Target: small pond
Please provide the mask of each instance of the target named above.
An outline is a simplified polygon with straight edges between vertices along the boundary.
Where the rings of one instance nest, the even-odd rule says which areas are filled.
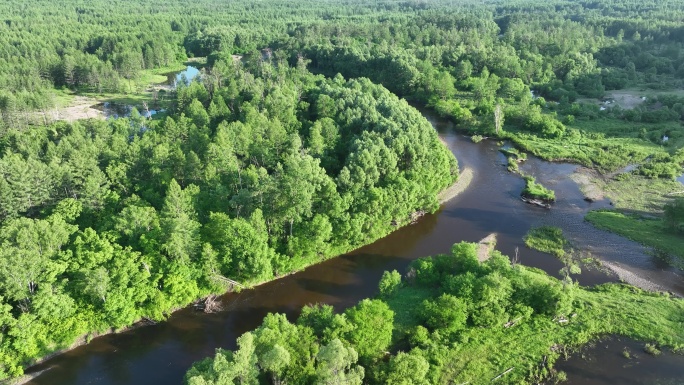
[[[200,75],[200,69],[192,66],[187,66],[185,70],[179,72],[175,72],[167,74],[167,84],[171,85],[175,88],[177,84],[183,82],[187,85]]]
[[[102,111],[105,118],[107,119],[112,118],[129,117],[133,110],[134,106],[130,104],[114,102],[109,101],[92,106],[92,108]],[[200,75],[200,71],[198,68],[191,66],[186,66],[185,70],[174,72],[167,74],[167,80],[166,84],[174,88],[181,82],[188,84]],[[141,107],[136,107],[138,111],[143,117],[150,118],[157,114],[166,111],[163,109],[152,109],[146,110]]]

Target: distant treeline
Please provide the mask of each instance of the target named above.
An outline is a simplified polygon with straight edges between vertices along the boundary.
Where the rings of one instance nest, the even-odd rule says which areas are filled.
[[[621,135],[659,142],[664,135],[671,139],[671,148],[681,147],[684,137],[679,123],[684,115],[684,99],[674,97],[632,110],[610,109],[602,112],[597,105],[573,103],[579,99],[604,97],[606,91],[632,87],[670,90],[684,84],[682,9],[677,2],[645,1],[553,1],[541,3],[526,0],[473,2],[433,1],[354,1],[295,2],[203,1],[174,0],[162,2],[32,2],[29,6],[18,1],[0,5],[5,22],[0,24],[0,107],[4,129],[23,127],[29,119],[21,119],[25,111],[50,110],[56,103],[52,87],[94,92],[127,92],[127,81],[148,70],[182,62],[186,57],[207,56],[209,67],[238,53],[255,64],[265,57],[287,60],[293,67],[298,63],[331,76],[340,73],[346,77],[367,77],[400,96],[425,101],[463,125],[484,132],[494,129],[492,114],[497,104],[505,105],[506,125],[543,138],[577,137],[577,133],[566,128],[581,119],[614,118],[645,125]],[[612,149],[603,155],[598,144],[589,144],[591,153],[583,160],[581,154],[563,154],[584,163],[594,163],[611,170],[626,160],[610,158],[620,151],[639,161],[647,157],[639,151]],[[532,89],[543,98],[530,107]]]

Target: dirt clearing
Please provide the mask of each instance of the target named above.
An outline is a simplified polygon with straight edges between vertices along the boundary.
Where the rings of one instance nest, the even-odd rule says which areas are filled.
[[[631,90],[618,90],[616,91],[611,91],[606,93],[605,99],[612,100],[609,104],[605,105],[606,107],[608,106],[617,105],[624,109],[633,109],[643,103],[646,99],[645,93],[637,91]]]
[[[69,104],[68,106],[55,108],[47,113],[49,119],[56,121],[65,121],[72,122],[81,119],[95,118],[100,119],[105,119],[104,112],[93,107],[100,102],[92,98],[81,96],[76,96]]]
[[[578,184],[587,201],[592,202],[599,201],[604,199],[604,192],[599,183],[601,178],[599,173],[594,170],[584,167],[578,167],[574,173],[569,177]]]

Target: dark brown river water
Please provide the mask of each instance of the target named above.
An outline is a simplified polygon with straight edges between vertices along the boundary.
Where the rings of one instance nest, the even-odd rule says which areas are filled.
[[[665,352],[656,357],[644,352],[644,343],[618,337],[612,337],[605,340],[594,343],[589,347],[583,349],[582,353],[572,357],[566,362],[561,361],[556,365],[557,369],[565,371],[568,375],[568,381],[563,385],[602,385],[606,384],[633,385],[684,385],[684,369],[681,365],[684,361],[683,356]],[[629,352],[629,359],[624,355],[624,351]]]
[[[222,297],[224,311],[209,315],[186,308],[175,313],[165,322],[95,339],[90,343],[55,357],[33,368],[29,372],[49,369],[29,383],[36,385],[96,384],[100,385],[159,384],[181,384],[184,374],[193,362],[213,354],[217,347],[233,349],[238,336],[257,327],[268,312],[282,312],[294,319],[303,305],[320,302],[331,304],[340,310],[376,293],[377,283],[385,270],[397,269],[402,273],[414,258],[448,251],[453,243],[461,241],[477,241],[493,232],[498,233],[497,249],[511,256],[518,247],[521,263],[540,268],[556,276],[562,265],[554,257],[527,249],[521,240],[530,227],[545,224],[560,226],[575,244],[588,246],[596,256],[620,263],[624,268],[646,276],[674,293],[684,294],[684,279],[658,259],[647,254],[644,248],[633,242],[593,228],[581,219],[587,210],[606,206],[606,202],[586,203],[577,185],[568,178],[576,166],[530,159],[524,167],[525,172],[535,175],[539,181],[555,190],[558,200],[552,210],[530,206],[518,199],[524,183],[521,178],[506,171],[504,157],[492,141],[475,144],[453,130],[453,126],[429,110],[422,110],[457,157],[461,168],[470,167],[475,175],[467,190],[443,206],[439,212],[423,217],[418,223],[405,227],[374,243],[350,253],[309,268],[304,271],[238,294],[227,294]],[[593,362],[577,359],[566,362],[563,367],[574,384],[621,384],[624,361],[613,362],[614,349],[597,349]],[[661,372],[684,377],[684,356],[666,355],[660,359],[640,362],[639,370],[648,372],[646,383],[656,383]],[[586,270],[576,278],[585,286],[614,280],[601,272]]]

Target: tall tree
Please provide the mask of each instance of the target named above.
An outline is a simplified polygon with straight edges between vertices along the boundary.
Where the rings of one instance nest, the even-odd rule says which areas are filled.
[[[193,202],[193,198],[200,191],[197,187],[192,185],[182,190],[180,186],[173,178],[169,185],[162,210],[160,214],[160,222],[163,233],[163,237],[162,248],[169,257],[182,263],[187,263],[194,258],[199,250],[200,242],[199,234],[200,224],[196,219],[196,214]]]

